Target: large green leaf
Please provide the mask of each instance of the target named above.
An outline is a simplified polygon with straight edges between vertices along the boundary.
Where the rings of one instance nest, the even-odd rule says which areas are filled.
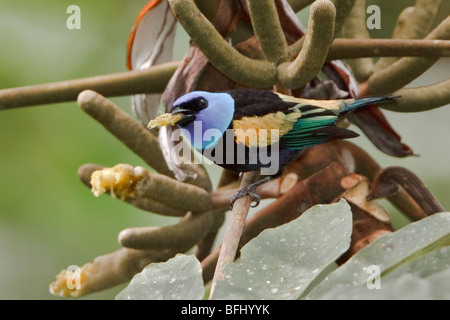
[[[369,290],[367,286],[348,286],[341,284],[334,287],[322,296],[323,299],[375,299],[392,300],[396,299],[407,300],[430,299],[450,299],[450,247],[447,246],[433,251],[425,255],[403,264],[387,275],[380,279],[379,289],[373,288]]]
[[[228,264],[224,269],[224,280],[217,283],[214,292],[213,299],[295,299],[299,297],[313,280],[329,265],[349,248],[352,225],[352,217],[350,208],[344,199],[338,203],[330,205],[320,205],[314,206],[297,219],[274,229],[267,229],[241,249],[241,258],[234,263]]]
[[[166,262],[162,263],[153,263],[149,265],[141,272],[133,277],[129,285],[117,295],[116,300],[198,300],[203,298],[204,290],[201,266],[197,259],[193,256],[179,254]]]
[[[428,298],[438,296],[445,298],[449,294],[440,294],[448,287],[439,287],[435,293],[427,290],[449,275],[450,255],[447,249],[436,250],[450,243],[450,213],[438,213],[414,223],[412,223],[393,233],[380,238],[363,248],[342,266],[329,274],[318,286],[313,289],[307,297],[311,299],[360,298],[369,297],[386,299],[390,298],[407,299],[414,297]],[[378,280],[380,289],[368,290],[372,287],[368,280],[373,281],[371,272],[374,268],[378,270],[379,276]],[[423,290],[417,291],[418,284],[423,284]]]

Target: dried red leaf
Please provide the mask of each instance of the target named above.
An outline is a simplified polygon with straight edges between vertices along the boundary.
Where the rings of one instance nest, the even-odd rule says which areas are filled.
[[[161,2],[161,0],[150,0],[139,13],[135,23],[133,26],[131,31],[129,37],[127,44],[127,67],[130,71],[132,68],[132,61],[131,57],[132,53],[132,49],[136,35],[137,29],[139,24],[144,16]]]
[[[238,11],[233,1],[224,0],[220,0],[218,6],[217,13],[212,21],[212,23],[218,31],[219,33],[223,34],[227,32],[233,28],[235,19],[237,14],[239,14],[239,9]]]
[[[389,155],[397,157],[404,157],[413,155],[413,152],[411,148],[401,142],[401,137],[391,126],[381,111],[377,106],[373,105],[374,106],[368,106],[364,108],[358,109],[348,114],[347,118],[353,123],[358,126],[376,147],[380,150]]]
[[[172,105],[175,100],[182,95],[194,90],[196,86],[201,74],[206,67],[208,63],[207,59],[197,46],[191,45],[188,49],[180,65],[169,82],[163,94],[163,100],[166,112],[171,112]]]
[[[445,211],[445,210],[417,176],[411,171],[403,167],[391,166],[382,170],[375,176],[371,190],[368,196],[368,199],[375,199],[392,195],[395,190],[399,191],[399,185],[408,193],[427,215]]]
[[[138,16],[130,34],[127,46],[127,67],[131,70],[142,70],[161,63],[168,62],[172,60],[173,45],[175,36],[176,22],[168,2],[164,2],[160,0],[152,0],[147,3]],[[160,102],[160,94],[138,94],[132,96],[132,107],[133,113],[137,116],[144,126],[157,115]]]

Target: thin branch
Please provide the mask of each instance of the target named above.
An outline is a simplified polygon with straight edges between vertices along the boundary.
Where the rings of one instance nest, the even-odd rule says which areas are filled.
[[[179,62],[171,62],[159,65],[141,71],[130,71],[87,78],[64,81],[52,83],[0,90],[0,110],[28,106],[71,101],[76,101],[78,94],[85,90],[90,89],[109,97],[142,93],[162,93],[179,64]]]
[[[405,57],[432,57],[436,58],[441,57],[446,57],[450,56],[450,41],[446,40],[429,40],[383,39],[336,39],[330,47],[330,51],[327,60],[346,59],[351,59],[365,57],[386,57],[390,56]]]
[[[236,200],[231,213],[230,219],[226,228],[217,264],[211,289],[210,297],[213,295],[215,284],[219,281],[224,279],[223,269],[228,262],[233,262],[235,258],[248,213],[252,200],[249,196],[245,196]],[[259,172],[250,172],[248,173],[244,173],[240,187],[244,188],[255,182],[259,176]]]
[[[281,85],[287,88],[297,88],[302,86],[307,83],[319,73],[326,59],[334,34],[334,21],[336,13],[334,5],[328,0],[316,0],[311,7],[310,18],[304,43],[300,53],[293,62],[286,62],[279,65],[278,70],[278,79]]]
[[[287,46],[287,44],[279,18],[276,6],[274,0],[247,0],[249,11],[254,32],[257,39],[265,56],[269,61],[276,62],[279,60]]]
[[[238,248],[239,249],[267,228],[273,228],[283,224],[297,217],[308,208],[315,204],[333,200],[338,195],[342,193],[342,189],[339,185],[339,181],[347,174],[344,166],[336,162],[333,162],[327,166],[304,180],[298,181],[284,194],[279,198],[257,212],[246,222],[245,229],[240,240]],[[203,279],[205,283],[212,279],[214,267],[218,262],[220,247],[202,261],[203,275]],[[298,167],[290,167],[289,172],[294,173]],[[299,165],[298,168],[305,169],[299,164],[303,161],[298,161]]]
[[[211,201],[213,204],[213,208],[212,208],[214,220],[213,225],[209,232],[202,240],[198,242],[197,247],[195,254],[196,258],[201,261],[210,255],[211,251],[212,250],[219,231],[225,220],[225,214],[229,209],[229,202],[231,197],[228,198],[228,202],[227,207],[223,207],[223,209],[214,208],[214,190],[211,194]],[[221,190],[233,189],[235,184],[239,184],[238,177],[239,173],[226,170],[222,170],[221,177],[218,182],[217,188],[218,190],[223,189]]]
[[[162,92],[167,84],[169,79],[176,69],[180,62],[176,61],[155,66],[143,71],[132,71],[80,79],[0,90],[0,110],[37,105],[72,101],[76,100],[79,93],[84,90],[96,88],[102,95],[111,97],[134,94]],[[348,59],[383,56],[388,57],[412,56],[445,57],[450,56],[450,42],[446,40],[412,40],[378,39],[367,40],[357,39],[335,39],[330,48],[327,61],[339,59]]]
[[[211,192],[212,210],[223,210],[229,208],[229,204],[232,197],[239,190],[238,186],[233,183],[229,186],[226,186],[215,191]],[[281,194],[280,179],[275,179],[258,187],[255,192],[257,194],[263,199],[274,198],[278,198]],[[235,186],[234,188],[230,186]]]
[[[438,59],[437,57],[424,57],[416,58],[406,57],[398,60],[385,69],[379,71],[375,73],[368,79],[367,84],[362,86],[362,88],[368,91],[360,93],[363,95],[386,94],[395,91],[403,87],[415,79],[432,66]],[[436,27],[426,38],[428,40],[441,39],[446,40],[450,40],[450,15]]]
[[[262,88],[267,88],[275,84],[276,74],[276,70],[275,66],[272,62],[251,59],[241,54],[226,41],[218,32],[215,28],[198,9],[193,0],[168,0],[171,6],[173,11],[184,28],[191,38],[203,52],[213,66],[233,80],[248,86]]]
[[[450,40],[427,39],[423,40],[411,39],[358,39],[336,38],[330,46],[326,60],[329,61],[341,59],[355,59],[369,57],[445,57],[450,56]],[[289,55],[297,56],[298,52],[290,52],[289,48],[287,53],[283,59],[285,60]],[[302,44],[305,38],[300,38]]]

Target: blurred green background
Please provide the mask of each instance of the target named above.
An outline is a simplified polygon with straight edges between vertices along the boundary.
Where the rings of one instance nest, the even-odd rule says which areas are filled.
[[[76,172],[80,165],[91,162],[112,166],[119,163],[146,166],[141,160],[80,109],[75,102],[0,111],[0,299],[60,299],[49,294],[48,286],[60,270],[70,265],[83,265],[95,257],[118,249],[117,235],[124,228],[133,226],[166,225],[177,220],[147,213],[107,196],[97,198],[78,180]],[[14,0],[0,0],[0,89],[78,78],[125,71],[126,44],[129,32],[139,11],[147,1],[143,0],[50,1]],[[376,149],[362,136],[353,141],[366,149],[384,166],[392,164],[405,166],[416,172],[446,208],[450,207],[449,126],[450,112],[447,107],[428,112],[412,114],[385,113],[393,126],[420,157],[397,159],[386,156]],[[372,31],[373,36],[378,38],[389,37],[399,9],[415,3],[411,1],[367,1],[380,6],[382,14],[382,29]],[[423,85],[446,79],[450,73],[450,59],[443,59],[410,86]],[[81,7],[81,30],[70,30],[66,28],[67,7],[73,3]],[[188,38],[179,27],[173,59],[181,59],[188,44]],[[90,295],[82,299],[113,299],[123,285],[103,292]],[[112,99],[126,111],[130,112],[130,97]],[[441,18],[448,15],[450,9],[448,1],[441,10]]]

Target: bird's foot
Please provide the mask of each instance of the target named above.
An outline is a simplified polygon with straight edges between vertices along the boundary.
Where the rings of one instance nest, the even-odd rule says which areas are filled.
[[[273,179],[275,177],[271,176],[269,176],[245,187],[238,190],[238,191],[231,199],[230,204],[231,210],[236,200],[245,196],[250,196],[252,199],[252,203],[254,202],[256,203],[250,207],[256,207],[259,205],[261,198],[259,195],[254,192],[257,187]]]
[[[255,202],[255,204],[250,206],[253,207],[257,207],[259,204],[261,199],[260,196],[253,192],[256,187],[253,187],[253,185],[251,185],[244,188],[238,190],[238,192],[231,198],[230,205],[231,209],[232,209],[236,200],[245,196],[250,196],[252,199],[252,203]]]

